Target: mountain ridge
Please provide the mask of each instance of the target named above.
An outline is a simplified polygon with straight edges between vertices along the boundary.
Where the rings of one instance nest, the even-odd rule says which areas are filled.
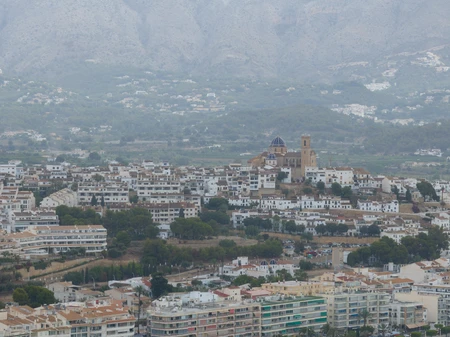
[[[145,67],[165,71],[185,71],[195,73],[252,77],[276,77],[285,76],[294,78],[334,80],[338,74],[330,66],[352,62],[377,62],[392,54],[421,50],[450,43],[450,24],[447,19],[450,9],[450,3],[440,0],[431,2],[423,0],[357,0],[350,2],[343,0],[238,0],[157,0],[153,1],[133,0],[49,0],[45,1],[9,0],[0,4],[0,67],[15,73],[50,74],[72,68],[84,62],[96,62],[104,65]]]

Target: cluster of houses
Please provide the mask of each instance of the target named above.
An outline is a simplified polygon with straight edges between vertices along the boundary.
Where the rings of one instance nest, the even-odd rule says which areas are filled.
[[[324,324],[343,331],[348,329],[359,330],[365,325],[373,327],[376,332],[409,333],[423,329],[427,326],[450,325],[450,262],[446,257],[431,261],[422,261],[406,265],[387,264],[382,269],[358,268],[349,268],[338,271],[327,271],[306,281],[283,281],[264,283],[257,287],[251,287],[249,283],[238,286],[225,286],[208,290],[204,286],[197,290],[173,293],[152,299],[149,278],[137,277],[128,280],[108,282],[110,289],[104,292],[97,291],[75,285],[70,282],[55,282],[47,285],[60,303],[34,309],[24,306],[10,305],[0,313],[0,336],[13,336],[13,332],[28,330],[32,333],[39,328],[40,336],[50,336],[56,328],[65,336],[67,329],[86,327],[91,330],[94,326],[101,332],[106,331],[109,335],[135,333],[133,328],[137,316],[147,321],[146,331],[142,331],[150,336],[171,335],[194,336],[198,335],[271,336],[283,335],[296,336],[307,328],[321,334]],[[293,273],[299,268],[281,260],[265,261],[251,261],[246,257],[239,257],[230,264],[218,268],[217,276],[226,275],[230,281],[242,275],[258,277],[281,270]],[[190,286],[192,281],[202,276],[198,276],[188,280],[170,282],[179,287]],[[364,315],[364,311],[368,311],[370,315]],[[26,317],[20,316],[26,311]],[[139,295],[136,287],[140,287]]]
[[[405,224],[401,226],[392,226],[390,222],[409,221],[399,216],[400,206],[398,198],[410,193],[413,202],[425,201],[415,186],[420,181],[414,178],[400,178],[381,176],[374,177],[364,169],[352,168],[319,168],[315,166],[303,166],[300,154],[294,153],[291,157],[295,159],[291,164],[283,166],[284,160],[291,161],[282,139],[277,136],[270,148],[275,160],[268,159],[262,155],[247,164],[232,164],[216,167],[197,167],[193,166],[173,167],[167,162],[155,162],[147,160],[137,164],[123,165],[113,162],[104,167],[80,167],[64,163],[50,162],[45,165],[23,166],[19,160],[0,165],[0,228],[7,233],[27,232],[34,237],[40,226],[50,227],[60,224],[54,208],[63,205],[70,207],[93,207],[101,214],[107,209],[113,211],[127,210],[137,206],[145,208],[152,214],[154,222],[162,225],[161,236],[170,236],[169,226],[181,213],[185,217],[196,217],[202,210],[202,205],[217,197],[225,198],[235,210],[232,214],[232,225],[241,226],[247,217],[259,217],[268,218],[277,215],[305,226],[307,231],[316,234],[314,226],[331,222],[348,224],[348,235],[358,235],[361,221],[366,214],[376,215],[375,221],[386,227],[382,232],[398,241],[403,236],[418,233],[421,229],[420,224]],[[356,203],[330,192],[331,187],[337,183],[342,187],[350,187],[353,194],[359,197]],[[434,215],[431,223],[450,229],[450,215],[443,211]],[[432,184],[445,201],[450,196],[450,182],[438,181]],[[294,176],[295,168],[292,163],[300,163],[304,176],[300,181]],[[323,181],[323,189],[311,193],[312,188],[305,192],[305,182],[312,187]],[[348,215],[339,215],[339,211],[358,209],[364,214]],[[35,195],[50,190],[55,192],[46,195],[37,206]],[[315,154],[308,146],[309,162],[314,162]],[[303,137],[306,145],[310,137]]]

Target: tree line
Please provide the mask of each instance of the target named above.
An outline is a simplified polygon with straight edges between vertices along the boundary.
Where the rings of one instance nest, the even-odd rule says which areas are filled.
[[[134,208],[127,210],[117,212],[109,211],[102,217],[92,209],[88,209],[84,210],[77,207],[68,207],[64,205],[56,207],[56,213],[60,220],[60,224],[63,226],[74,225],[80,225],[97,224],[102,225],[107,229],[109,237],[116,237],[119,232],[126,232],[132,240],[144,240],[147,238],[153,238],[157,237],[159,230],[154,222],[153,222],[151,213],[146,208]]]
[[[196,263],[209,262],[218,262],[227,259],[232,259],[238,256],[243,256],[267,258],[274,258],[278,257],[282,254],[283,248],[281,241],[274,239],[270,239],[252,246],[238,246],[231,240],[222,240],[218,246],[202,248],[197,249],[188,247],[181,247],[168,244],[164,241],[158,239],[154,240],[148,239],[145,243],[142,252],[141,262],[145,265],[155,266],[160,264],[165,265],[173,265],[188,266]]]
[[[398,264],[405,264],[425,260],[431,260],[439,258],[441,250],[448,249],[448,237],[441,228],[435,226],[428,229],[428,234],[420,233],[415,237],[409,236],[402,238],[400,243],[395,242],[394,240],[385,236],[368,247],[362,247],[353,252],[348,255],[347,263],[351,266],[361,264],[365,265],[374,264],[382,265],[391,262]]]

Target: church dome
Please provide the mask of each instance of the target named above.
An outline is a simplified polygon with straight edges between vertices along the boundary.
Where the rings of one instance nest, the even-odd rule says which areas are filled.
[[[276,160],[276,158],[275,154],[270,153],[267,157],[267,160]]]
[[[281,137],[277,136],[276,138],[272,140],[270,147],[286,147],[286,145],[284,141]]]

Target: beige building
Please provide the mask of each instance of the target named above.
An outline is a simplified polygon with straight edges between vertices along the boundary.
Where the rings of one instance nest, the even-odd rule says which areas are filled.
[[[333,327],[338,329],[347,328],[352,328],[363,327],[364,321],[359,314],[362,310],[366,310],[371,314],[366,323],[376,328],[380,324],[389,324],[389,310],[390,296],[388,293],[368,292],[352,290],[349,290],[336,293],[326,294],[322,295],[327,299],[328,323]]]
[[[267,151],[264,152],[248,161],[253,167],[263,167],[266,165],[283,168],[284,167],[290,167],[293,179],[299,179],[305,176],[305,167],[317,167],[317,156],[314,150],[311,149],[311,138],[308,134],[301,137],[301,152],[289,152],[285,142],[280,136],[273,139]]]
[[[423,304],[424,308],[426,308],[427,314],[427,318],[428,322],[433,323],[438,323],[439,311],[439,305],[440,299],[439,301],[440,296],[437,294],[420,294],[416,291],[412,291],[409,293],[394,293],[394,299],[398,301],[407,302],[414,302]]]
[[[330,293],[334,292],[335,287],[333,282],[313,282],[291,281],[284,281],[286,282],[272,283],[266,283],[261,285],[261,289],[269,291],[280,294],[295,296],[314,296],[318,294],[323,294]]]
[[[261,305],[258,303],[226,302],[214,302],[195,304],[185,306],[173,304],[166,306],[151,307],[148,311],[148,320],[147,327],[149,336],[175,335],[180,336],[240,336],[244,337],[261,336]]]
[[[133,337],[134,333],[136,318],[128,313],[128,308],[123,306],[117,302],[106,300],[98,300],[84,304],[79,304],[70,306],[65,306],[57,304],[45,306],[34,309],[27,306],[14,306],[0,312],[0,337],[48,337],[52,336],[65,337],[93,337],[114,336]]]
[[[389,304],[389,309],[390,325],[393,326],[395,325],[404,329],[415,329],[425,325],[427,325],[427,311],[423,304],[418,302],[403,302],[395,301]]]

